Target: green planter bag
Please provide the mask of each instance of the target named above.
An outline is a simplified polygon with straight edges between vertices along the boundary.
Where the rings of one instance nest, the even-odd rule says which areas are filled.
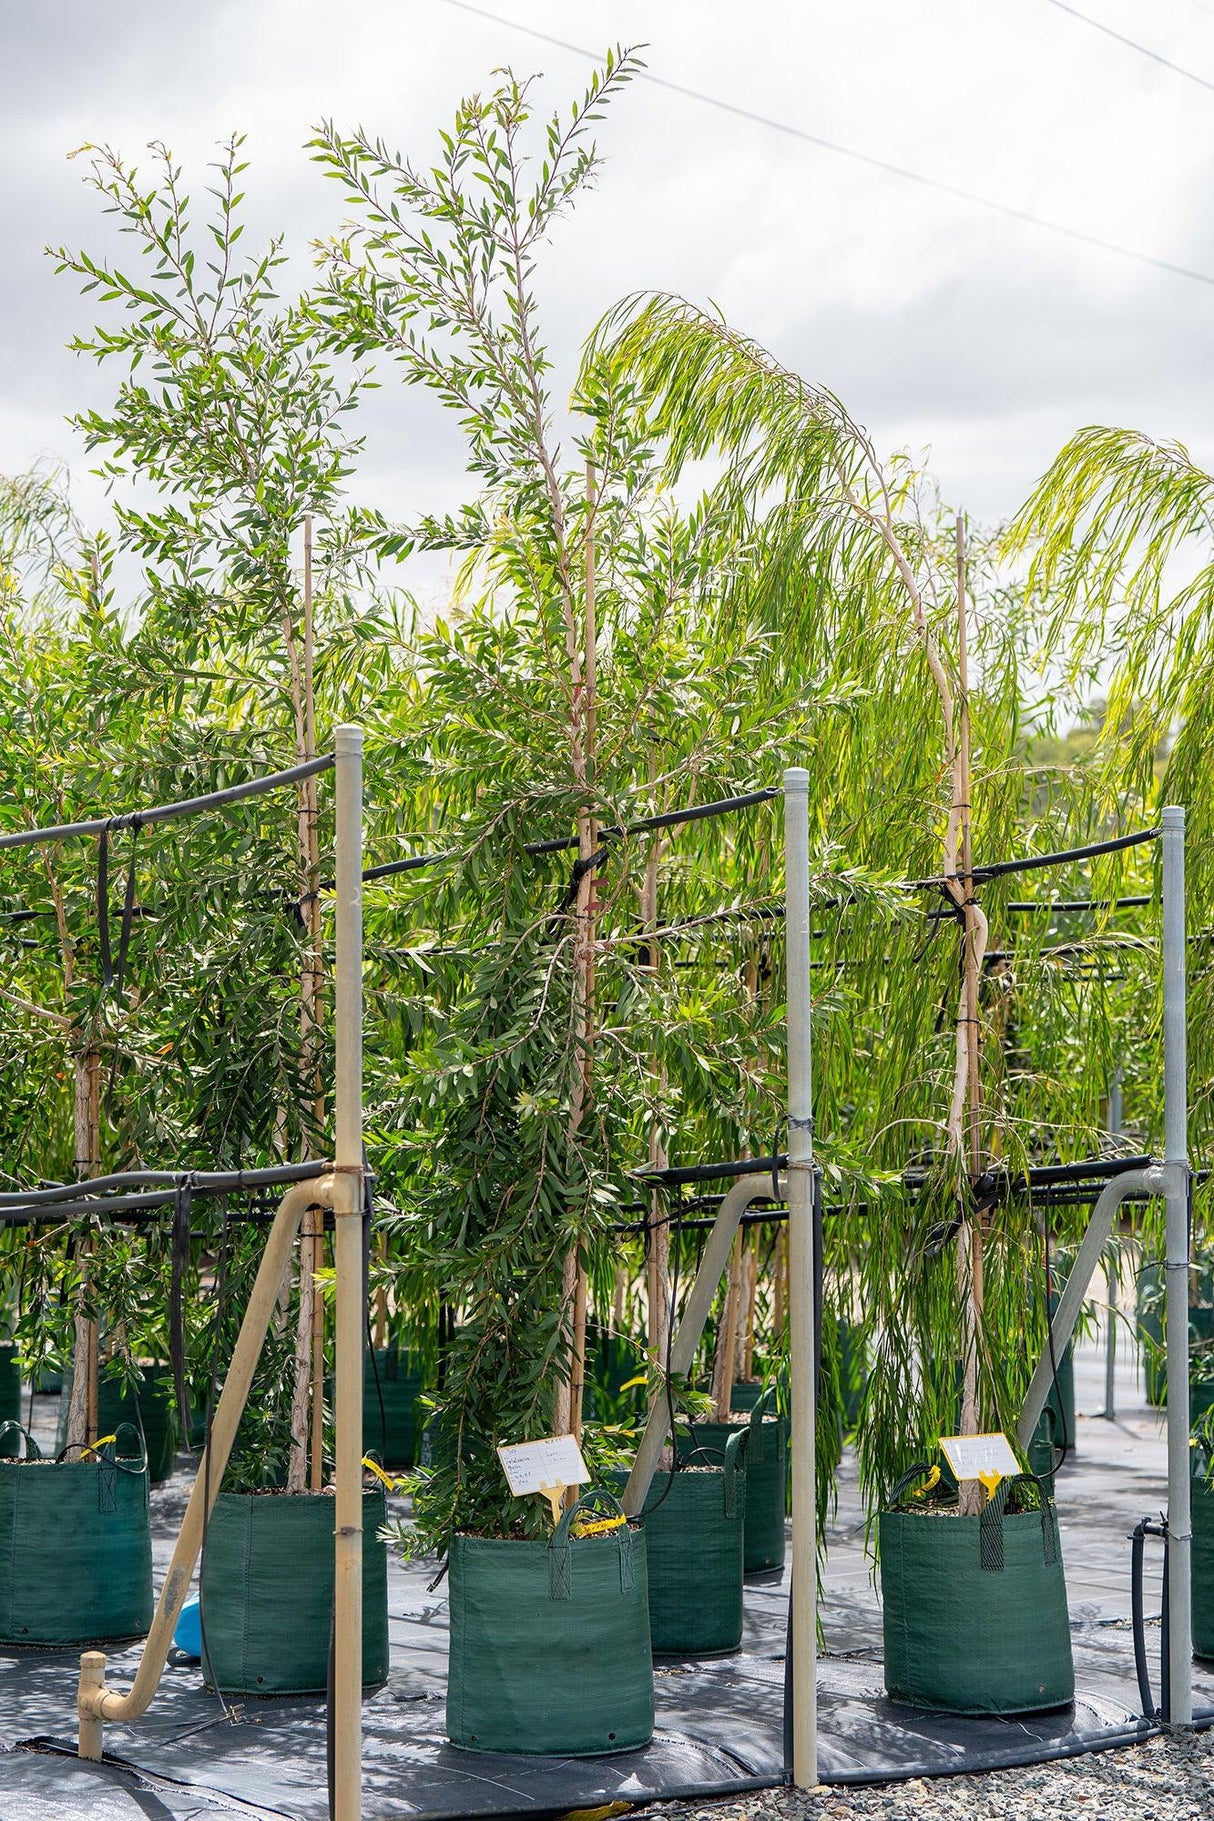
[[[628,1526],[580,1539],[570,1536],[571,1522],[599,1514],[620,1515],[619,1503],[606,1492],[592,1492],[565,1514],[548,1542],[453,1536],[449,1553],[450,1653],[446,1716],[448,1738],[457,1746],[484,1751],[571,1756],[610,1754],[644,1746],[653,1737],[654,1709],[644,1532]]]
[[[206,1529],[201,1576],[201,1609],[204,1679],[223,1693],[259,1695],[322,1693],[326,1690],[334,1583],[334,1497],[330,1494],[220,1493]],[[387,1519],[384,1489],[377,1487],[363,1493],[363,1683],[368,1686],[383,1684],[388,1672],[386,1546],[377,1534]]]
[[[365,1452],[376,1454],[386,1467],[410,1467],[417,1457],[418,1438],[416,1403],[424,1388],[424,1375],[409,1353],[392,1348],[367,1350],[364,1367],[363,1422],[363,1447]]]
[[[1006,1515],[1002,1505],[1013,1482],[1004,1480],[979,1517],[927,1509],[882,1511],[879,1520],[886,1688],[891,1699],[916,1707],[965,1714],[1009,1715],[1064,1706],[1074,1699],[1074,1682],[1068,1609],[1056,1514],[1048,1500],[1040,1509]]]
[[[1163,1355],[1164,1339],[1164,1267],[1157,1263],[1142,1267],[1138,1277],[1137,1306],[1138,1338],[1143,1351],[1146,1402],[1159,1407],[1166,1405],[1166,1373]],[[1207,1351],[1214,1335],[1214,1279],[1208,1269],[1197,1269],[1193,1274],[1196,1280],[1196,1294],[1203,1300],[1189,1308],[1189,1345]],[[1195,1379],[1190,1371],[1190,1416],[1193,1421],[1199,1420],[1214,1402],[1214,1386],[1200,1377]]]
[[[116,1373],[101,1373],[98,1383],[98,1435],[114,1434],[121,1424],[129,1424],[142,1432],[147,1452],[149,1480],[156,1485],[172,1476],[175,1460],[178,1425],[171,1369],[166,1366],[143,1367],[143,1377],[135,1384]],[[70,1363],[63,1376],[56,1440],[59,1451],[82,1438],[67,1436],[67,1426],[74,1375]]]
[[[690,1456],[673,1475],[657,1472],[640,1518],[646,1541],[650,1631],[653,1652],[660,1654],[713,1655],[735,1652],[741,1643],[743,1619],[744,1525],[747,1483],[742,1458],[750,1436],[750,1428],[737,1426],[728,1438],[723,1465]]]
[[[1214,1657],[1214,1490],[1208,1482],[1209,1458],[1204,1449],[1193,1450],[1191,1489],[1191,1604],[1193,1652],[1200,1657]]]
[[[108,1646],[146,1636],[153,1614],[152,1569],[146,1457],[139,1433],[127,1425],[94,1458],[42,1461],[35,1440],[18,1424],[0,1426],[0,1441],[24,1441],[25,1458],[0,1460],[0,1644],[78,1649],[91,1645]]]
[[[787,1419],[775,1411],[776,1388],[771,1385],[755,1404],[745,1426],[750,1433],[745,1458],[745,1575],[781,1569],[784,1563],[787,1460]],[[701,1449],[722,1460],[730,1437],[742,1427],[740,1423],[696,1422],[691,1426],[692,1450]]]
[[[0,1343],[0,1423],[10,1423],[19,1424],[22,1413],[21,1404],[21,1379],[16,1347],[13,1343]],[[21,1438],[9,1432],[8,1438],[0,1442],[0,1456],[11,1456],[18,1452]]]

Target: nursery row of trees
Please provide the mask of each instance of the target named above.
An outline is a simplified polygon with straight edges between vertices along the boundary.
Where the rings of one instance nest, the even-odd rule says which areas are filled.
[[[286,294],[287,248],[245,249],[240,140],[225,147],[199,200],[163,149],[144,175],[108,149],[91,149],[91,182],[133,256],[57,250],[99,317],[77,346],[114,379],[110,403],[77,420],[113,500],[103,527],[79,524],[64,477],[33,472],[0,490],[0,828],[11,832],[200,793],[314,756],[342,720],[367,730],[368,865],[419,864],[367,882],[367,1153],[377,1181],[373,1312],[400,1340],[442,1347],[441,1442],[416,1508],[423,1543],[463,1530],[542,1532],[547,1514],[509,1499],[490,1445],[581,1426],[587,1324],[611,1325],[620,1271],[644,1283],[644,1342],[660,1370],[671,1318],[669,1202],[636,1171],[783,1149],[781,838],[778,803],[663,830],[634,824],[775,784],[785,763],[809,768],[813,850],[816,1141],[825,1179],[827,1295],[879,1348],[860,1436],[865,1481],[879,1498],[956,1409],[968,1427],[1010,1425],[1044,1328],[1038,1226],[1026,1198],[974,1195],[984,1171],[1100,1153],[1113,1071],[1121,1069],[1133,1150],[1159,1140],[1157,862],[1139,847],[1057,874],[984,879],[986,861],[1084,844],[1150,824],[1165,797],[1191,809],[1195,1148],[1205,1143],[1214,1026],[1203,934],[1211,898],[1211,482],[1183,453],[1122,432],[1086,431],[1065,449],[1009,532],[958,519],[909,456],[884,457],[842,402],[706,309],[665,296],[626,299],[589,334],[576,373],[555,370],[539,301],[542,248],[597,172],[593,132],[636,61],[612,54],[576,105],[543,118],[530,86],[511,77],[463,104],[426,164],[325,125],[310,150],[351,214],[305,294]],[[259,798],[216,816],[0,855],[0,1078],[7,1187],[147,1164],[191,1171],[318,1156],[327,1151],[330,804],[312,778],[291,798]],[[3,1238],[9,1305],[29,1370],[97,1347],[127,1361],[166,1358],[175,1299],[194,1404],[205,1404],[259,1249],[258,1230],[199,1200],[185,1251],[164,1222],[9,1231]],[[317,1486],[323,1469],[325,1237],[315,1231],[264,1365],[236,1472]],[[372,378],[430,389],[465,434],[469,498],[445,515],[389,518],[358,504],[359,402]],[[450,610],[426,620],[399,586],[399,562],[421,550],[459,553]],[[1074,755],[1059,740],[1098,692],[1105,705]],[[828,1376],[820,1456],[826,1476],[838,1444]],[[76,1373],[74,1421],[87,1424],[86,1374]]]

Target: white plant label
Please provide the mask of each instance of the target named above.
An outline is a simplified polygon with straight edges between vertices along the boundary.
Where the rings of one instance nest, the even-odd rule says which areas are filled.
[[[980,1481],[989,1487],[992,1481],[996,1486],[1002,1478],[1019,1474],[1022,1469],[1007,1437],[1002,1431],[963,1437],[941,1437],[940,1447],[958,1481]]]
[[[497,1452],[512,1495],[523,1496],[585,1483],[591,1477],[574,1435],[561,1435],[535,1441],[497,1447]]]

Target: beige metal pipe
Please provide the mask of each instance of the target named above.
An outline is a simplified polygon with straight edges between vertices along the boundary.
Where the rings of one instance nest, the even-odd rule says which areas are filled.
[[[99,1651],[82,1654],[78,1701],[79,1731],[78,1754],[84,1758],[101,1759],[103,1720],[130,1721],[143,1715],[156,1692],[201,1546],[205,1522],[218,1495],[248,1393],[304,1212],[312,1206],[333,1207],[339,1197],[348,1198],[348,1178],[340,1174],[330,1174],[294,1185],[286,1192],[271,1226],[212,1425],[209,1447],[200,1462],[151,1628],[131,1688],[123,1694],[105,1687],[105,1655]]]

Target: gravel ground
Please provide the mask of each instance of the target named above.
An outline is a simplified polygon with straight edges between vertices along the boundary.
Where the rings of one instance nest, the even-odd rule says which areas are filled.
[[[1000,1818],[1010,1821],[1037,1821],[1037,1817],[1082,1816],[1092,1821],[1210,1821],[1214,1813],[1214,1732],[1156,1739],[1137,1746],[1024,1768],[976,1775],[854,1787],[824,1787],[812,1793],[778,1790],[691,1803],[665,1803],[631,1811],[628,1821],[862,1821],[953,1821]]]

